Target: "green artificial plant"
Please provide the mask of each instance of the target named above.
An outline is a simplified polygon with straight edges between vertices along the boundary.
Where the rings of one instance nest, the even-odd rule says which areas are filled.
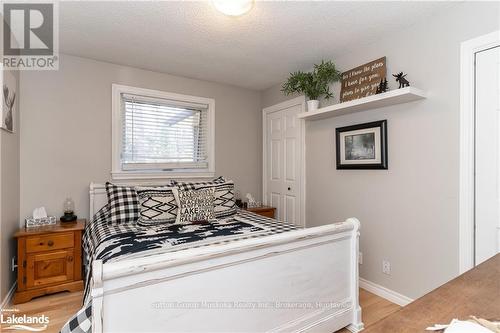
[[[286,82],[282,86],[281,91],[286,95],[297,93],[306,95],[311,100],[318,100],[322,95],[326,99],[333,97],[333,93],[330,90],[329,85],[332,83],[340,80],[341,75],[340,71],[337,70],[333,61],[326,61],[322,60],[321,64],[315,64],[312,72],[306,72],[298,71],[290,74],[290,76]]]

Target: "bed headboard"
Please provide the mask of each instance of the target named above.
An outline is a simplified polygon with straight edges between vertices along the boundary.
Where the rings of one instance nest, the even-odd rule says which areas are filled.
[[[106,191],[105,184],[99,183],[90,183],[89,191],[90,201],[90,211],[89,218],[92,219],[96,212],[100,210],[104,206],[106,205],[108,200]]]

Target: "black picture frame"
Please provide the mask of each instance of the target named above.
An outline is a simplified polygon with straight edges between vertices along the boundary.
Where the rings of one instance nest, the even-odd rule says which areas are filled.
[[[336,128],[336,167],[338,170],[347,169],[388,169],[388,160],[387,137],[387,120],[378,121],[353,125],[344,127]],[[379,150],[381,156],[380,163],[364,163],[360,158],[359,163],[342,163],[341,158],[341,134],[348,132],[356,131],[366,129],[371,129],[374,128],[380,128],[380,146]]]

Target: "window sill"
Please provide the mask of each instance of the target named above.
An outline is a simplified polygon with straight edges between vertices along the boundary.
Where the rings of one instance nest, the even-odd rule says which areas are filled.
[[[200,171],[192,172],[174,172],[176,171],[168,172],[138,172],[116,171],[112,171],[111,176],[112,180],[142,180],[175,179],[185,179],[208,178],[215,178],[215,172],[205,171],[207,172],[198,172]]]

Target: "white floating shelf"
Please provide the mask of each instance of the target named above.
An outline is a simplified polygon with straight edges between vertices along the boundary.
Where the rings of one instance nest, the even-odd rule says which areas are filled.
[[[315,120],[338,116],[383,107],[420,100],[425,98],[425,93],[419,89],[412,87],[406,87],[379,94],[373,95],[351,101],[340,103],[317,109],[317,110],[309,112],[305,112],[298,114],[298,118],[309,120]]]

